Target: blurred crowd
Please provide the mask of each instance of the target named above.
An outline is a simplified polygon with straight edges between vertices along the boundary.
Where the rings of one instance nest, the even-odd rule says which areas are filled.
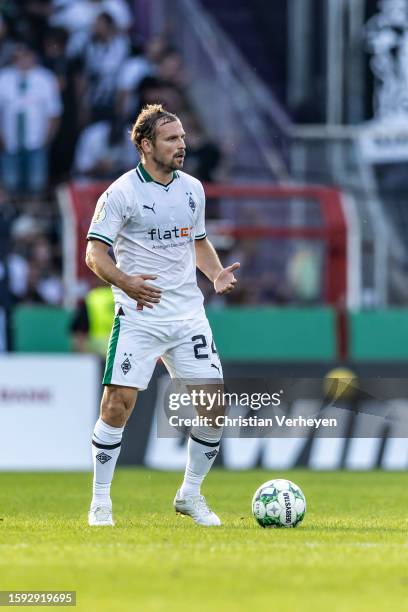
[[[81,182],[100,181],[107,183],[137,164],[139,155],[129,139],[130,127],[141,108],[148,103],[160,102],[180,117],[186,132],[187,155],[184,170],[207,183],[227,176],[228,164],[220,144],[208,139],[189,100],[188,85],[191,78],[179,52],[164,33],[142,41],[132,3],[125,0],[5,0],[0,3],[0,351],[2,332],[2,311],[8,314],[16,303],[62,305],[64,297],[62,274],[62,229],[56,194],[59,185],[69,181]],[[215,245],[226,264],[241,260],[239,289],[224,299],[215,295],[212,285],[199,273],[199,283],[208,304],[219,307],[228,304],[314,303],[321,300],[322,255],[305,243],[223,237],[214,231]],[[284,218],[268,219],[268,209],[257,210],[259,203],[248,201],[240,214],[238,204],[210,198],[207,202],[207,222],[235,222],[243,227],[267,222],[281,224]],[[283,214],[287,215],[288,207],[283,206]]]
[[[186,128],[189,152],[184,169],[204,181],[213,181],[220,166],[221,154],[218,146],[207,139],[188,100],[186,89],[189,77],[178,52],[163,34],[141,42],[131,2],[124,0],[29,0],[22,2],[6,0],[0,4],[0,233],[2,240],[0,254],[0,304],[29,302],[59,305],[64,297],[61,276],[61,230],[55,195],[56,186],[67,181],[109,181],[137,164],[138,155],[128,136],[130,126],[142,106],[147,103],[160,101],[171,111],[179,115]]]

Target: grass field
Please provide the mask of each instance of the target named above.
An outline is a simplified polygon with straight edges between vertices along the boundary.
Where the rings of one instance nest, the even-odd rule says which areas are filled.
[[[77,609],[91,612],[140,611],[161,611],[276,610],[280,612],[339,611],[408,610],[408,476],[404,473],[324,473],[293,471],[277,474],[261,471],[232,473],[213,469],[203,491],[225,524],[220,528],[206,529],[195,526],[191,519],[174,515],[171,504],[181,474],[153,472],[148,470],[119,469],[115,477],[113,492],[116,528],[88,528],[86,521],[91,478],[89,474],[0,474],[0,590],[77,590]],[[308,510],[303,524],[297,529],[260,529],[250,515],[250,500],[253,492],[263,481],[278,476],[290,478],[302,487],[308,502]]]

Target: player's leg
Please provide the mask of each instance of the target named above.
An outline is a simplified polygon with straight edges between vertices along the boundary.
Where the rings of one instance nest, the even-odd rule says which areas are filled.
[[[100,417],[96,423],[92,438],[92,450],[94,470],[93,487],[93,494],[89,516],[89,525],[113,525],[110,491],[117,460],[120,454],[122,438],[125,425],[133,410],[137,397],[138,390],[134,388],[110,385],[105,387],[101,404]]]
[[[174,501],[175,508],[178,512],[189,515],[199,524],[209,526],[220,525],[220,520],[208,507],[204,498],[201,494],[201,485],[212,466],[219,451],[219,446],[223,428],[216,425],[214,417],[223,411],[223,406],[215,406],[212,412],[213,421],[211,425],[193,427],[190,433],[187,450],[187,461],[183,481]],[[222,367],[214,343],[211,329],[206,317],[200,317],[196,320],[184,322],[180,327],[183,331],[179,341],[163,355],[163,360],[172,377],[185,380],[192,381],[199,379],[207,381],[211,380],[211,385],[205,386],[204,391],[210,391],[216,394],[223,390]],[[202,414],[209,415],[204,406]]]
[[[102,400],[100,417],[96,423],[92,440],[92,449],[94,464],[93,497],[89,514],[89,525],[113,525],[110,488],[121,447],[122,436],[125,425],[134,407],[138,391],[147,387],[155,367],[157,350],[156,342],[140,323],[136,325],[131,313],[126,309],[120,308],[121,314],[115,317],[110,340],[103,383],[105,388]]]

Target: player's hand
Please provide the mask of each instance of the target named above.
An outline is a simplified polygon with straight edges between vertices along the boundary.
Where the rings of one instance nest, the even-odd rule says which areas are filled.
[[[138,308],[145,306],[149,308],[153,308],[153,304],[160,303],[161,293],[162,293],[160,289],[145,282],[147,280],[155,280],[157,276],[142,274],[141,275],[129,276],[125,286],[123,289],[129,297],[137,301],[138,305]]]
[[[225,268],[221,271],[217,277],[214,282],[214,287],[217,294],[225,294],[231,292],[234,288],[237,282],[237,281],[233,273],[236,270],[240,267],[240,262],[236,262],[231,265]]]

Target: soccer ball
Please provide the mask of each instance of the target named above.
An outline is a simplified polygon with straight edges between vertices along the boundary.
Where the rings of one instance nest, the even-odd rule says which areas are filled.
[[[283,479],[276,479],[265,482],[261,485],[254,494],[252,501],[252,512],[259,525],[263,527],[295,527],[300,524],[305,515],[306,509],[306,500],[304,494],[298,486],[289,480]]]

